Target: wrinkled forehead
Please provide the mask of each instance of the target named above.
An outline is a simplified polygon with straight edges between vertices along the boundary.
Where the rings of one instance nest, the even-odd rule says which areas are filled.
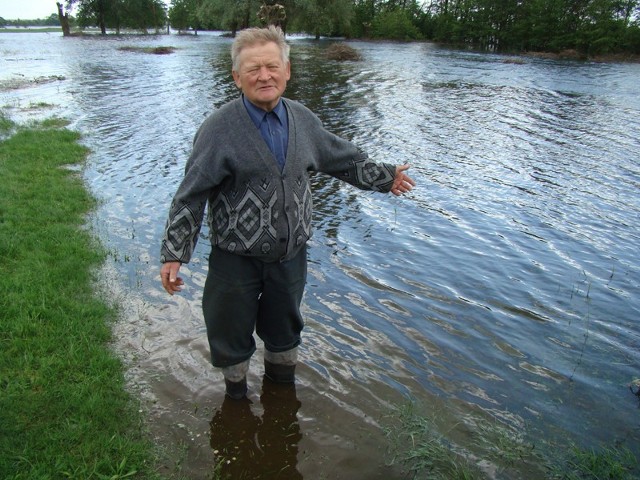
[[[282,52],[278,44],[272,41],[256,40],[256,41],[243,45],[239,53],[240,57],[249,50],[255,52],[262,51],[266,53],[267,51],[276,52],[280,55]]]
[[[277,43],[269,41],[259,41],[246,45],[238,52],[238,61],[239,65],[250,63],[262,63],[275,60],[286,62],[283,51]]]

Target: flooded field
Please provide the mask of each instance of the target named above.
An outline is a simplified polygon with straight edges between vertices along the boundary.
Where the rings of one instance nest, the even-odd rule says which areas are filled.
[[[306,322],[295,389],[263,384],[261,350],[256,353],[249,375],[249,402],[225,402],[223,377],[210,366],[200,304],[207,266],[208,242],[204,231],[193,262],[182,269],[188,287],[180,297],[170,298],[159,285],[159,245],[170,202],[180,180],[195,131],[207,114],[238,94],[230,76],[229,39],[217,35],[62,39],[58,34],[0,34],[0,106],[19,121],[55,114],[69,119],[92,151],[84,174],[89,187],[101,203],[90,224],[110,253],[104,274],[112,296],[124,306],[124,317],[117,327],[118,349],[129,364],[129,379],[149,413],[151,431],[167,449],[165,468],[195,479],[209,478],[220,464],[236,478],[404,479],[403,469],[393,463],[385,427],[393,423],[392,408],[414,401],[448,443],[477,457],[490,478],[541,478],[527,465],[506,467],[476,444],[481,423],[497,424],[541,449],[564,450],[571,442],[584,447],[623,444],[640,456],[639,402],[628,386],[640,376],[640,270],[637,259],[640,234],[640,137],[640,65],[561,61],[460,52],[425,44],[348,42],[362,53],[363,62],[330,62],[321,54],[330,42],[292,37],[292,79],[286,94],[313,109],[329,129],[360,144],[372,157],[395,163],[410,162],[417,189],[402,198],[360,192],[321,175],[314,179],[315,233],[309,247],[309,279],[303,306]],[[173,46],[170,55],[147,55],[144,47]]]

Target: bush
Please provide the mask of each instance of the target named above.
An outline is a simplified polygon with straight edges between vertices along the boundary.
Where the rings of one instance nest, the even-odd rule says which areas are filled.
[[[331,60],[346,61],[357,61],[362,60],[362,56],[359,51],[347,45],[340,43],[334,43],[327,48],[326,53],[326,57]]]

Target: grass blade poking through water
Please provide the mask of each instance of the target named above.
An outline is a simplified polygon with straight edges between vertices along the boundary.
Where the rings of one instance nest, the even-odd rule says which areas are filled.
[[[29,129],[18,128],[13,136],[0,142],[0,304],[0,453],[0,479],[42,478],[154,478],[150,443],[145,438],[136,404],[125,390],[123,365],[109,347],[111,332],[109,325],[115,312],[97,297],[93,288],[97,269],[104,260],[104,252],[84,227],[87,214],[96,204],[84,187],[82,179],[68,167],[81,164],[87,155],[86,149],[77,143],[79,134],[55,127],[60,122],[47,122]]]
[[[580,447],[570,444],[557,445],[545,444],[537,448],[526,441],[524,433],[494,419],[465,415],[466,429],[471,427],[473,441],[466,445],[456,445],[439,432],[439,422],[435,420],[439,414],[423,405],[410,402],[393,410],[389,417],[390,425],[385,428],[389,444],[390,463],[403,465],[414,479],[445,480],[485,480],[490,478],[507,479],[517,478],[527,480],[635,480],[640,478],[639,463],[633,453],[623,445],[601,446],[597,449]],[[452,431],[457,425],[450,425]]]

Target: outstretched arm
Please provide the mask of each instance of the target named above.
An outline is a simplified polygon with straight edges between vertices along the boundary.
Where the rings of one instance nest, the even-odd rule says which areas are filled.
[[[415,186],[415,181],[404,172],[410,168],[410,164],[405,164],[397,167],[396,168],[394,181],[390,191],[395,195],[399,196],[412,190],[413,186]]]

